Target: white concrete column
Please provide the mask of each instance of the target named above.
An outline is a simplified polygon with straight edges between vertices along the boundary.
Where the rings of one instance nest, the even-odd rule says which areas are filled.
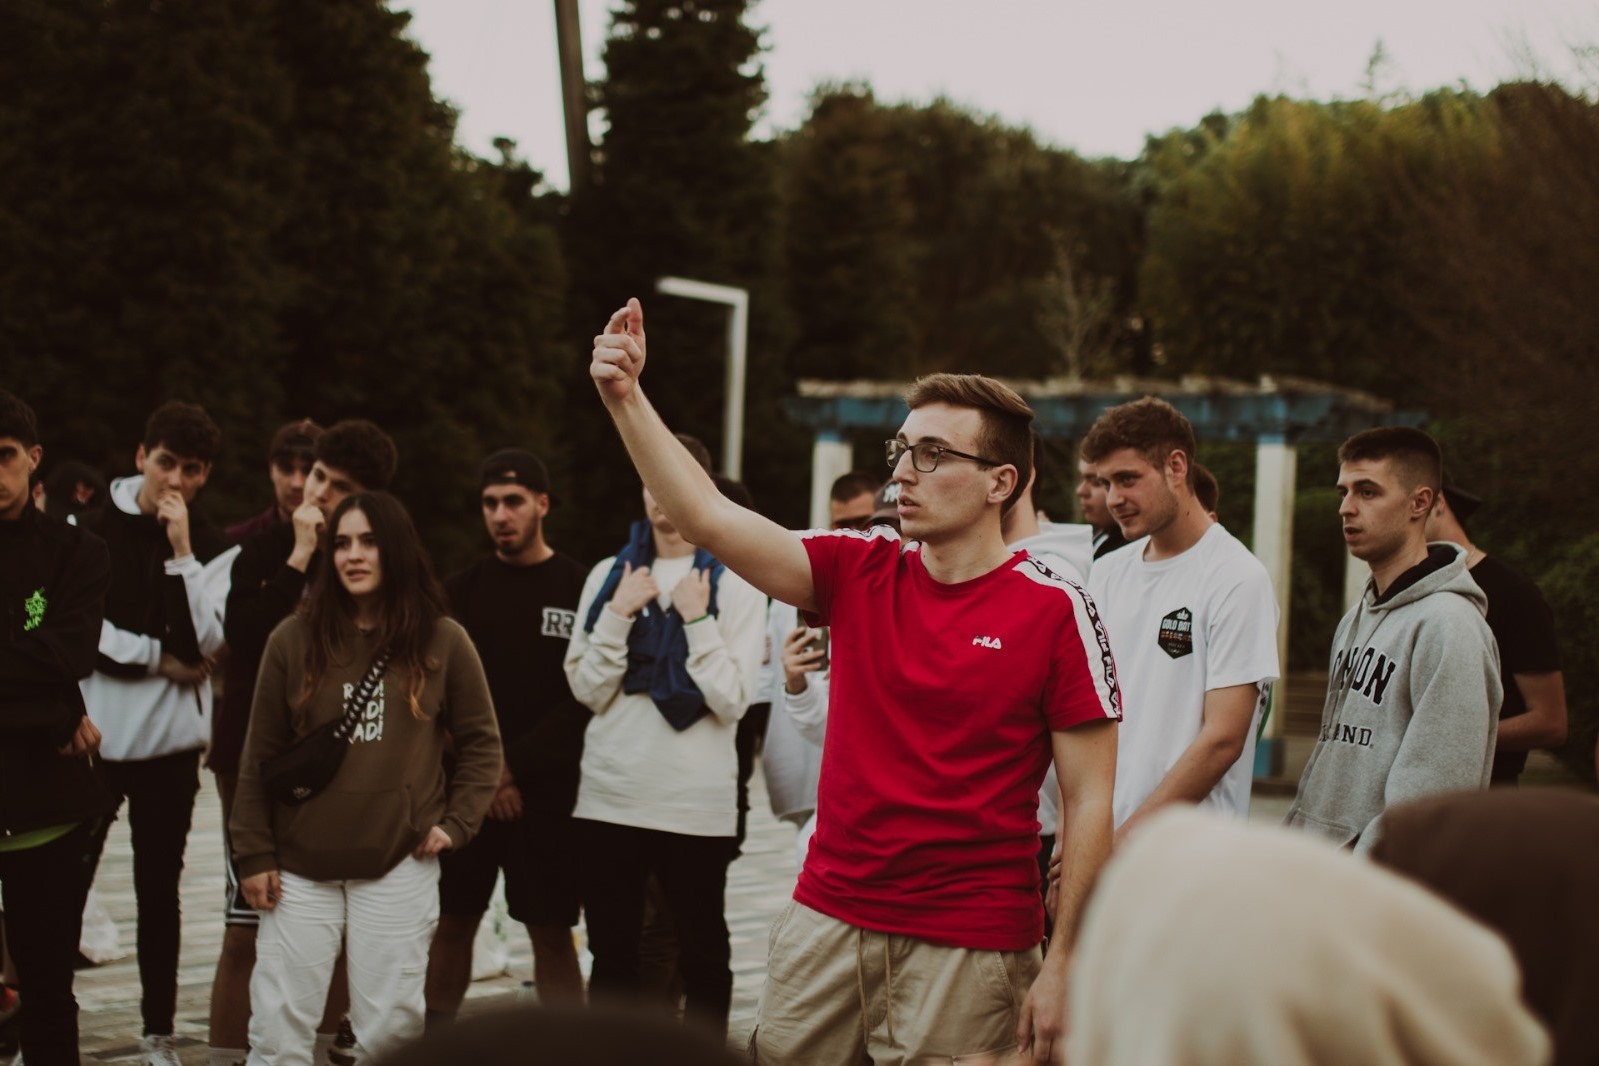
[[[1262,436],[1257,445],[1253,551],[1268,572],[1278,605],[1277,650],[1280,674],[1287,675],[1293,523],[1297,468],[1297,447],[1280,436]],[[1276,776],[1282,768],[1282,744],[1286,715],[1286,684],[1279,679],[1273,693],[1271,714],[1257,749],[1255,776]]]
[[[1362,594],[1370,574],[1369,565],[1346,552],[1343,591],[1343,609],[1345,613],[1355,606]]]
[[[851,445],[836,431],[819,431],[813,445],[810,528],[828,528],[830,524],[830,493],[833,482],[852,469]]]

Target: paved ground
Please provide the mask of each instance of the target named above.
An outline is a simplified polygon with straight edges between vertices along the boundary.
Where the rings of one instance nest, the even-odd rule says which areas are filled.
[[[795,873],[793,828],[769,816],[763,783],[758,774],[753,784],[749,839],[742,857],[731,867],[727,896],[735,985],[730,1040],[742,1046],[753,1024],[757,998],[764,973],[767,926],[790,896]],[[208,1000],[215,962],[220,948],[223,895],[219,805],[208,774],[195,815],[183,888],[184,920],[177,1029],[184,1066],[205,1064]],[[135,927],[130,852],[126,824],[120,822],[112,830],[95,890],[119,928],[126,958],[79,973],[76,989],[82,1008],[82,1039],[86,1063],[136,1061],[139,1026],[137,966],[131,954]],[[523,938],[512,938],[510,969],[505,975],[475,982],[469,993],[467,1011],[512,1002],[531,973],[530,948]],[[1256,800],[1254,818],[1279,821],[1288,801],[1268,796]]]
[[[742,857],[731,867],[727,896],[735,981],[731,1039],[747,1040],[764,971],[767,926],[789,897],[795,873],[793,853],[794,830],[769,815],[763,784],[757,775],[748,841]],[[184,1066],[205,1064],[208,1002],[222,932],[223,882],[219,804],[207,773],[190,837],[182,900],[184,920],[176,1033]],[[78,973],[76,990],[82,1008],[82,1042],[85,1063],[136,1061],[140,1031],[138,974],[132,953],[135,928],[130,846],[125,822],[113,826],[96,885],[96,891],[119,928],[121,947],[130,953],[126,958]],[[469,991],[467,1011],[514,1000],[531,974],[531,953],[524,936],[512,938],[510,968],[505,975],[475,982]]]

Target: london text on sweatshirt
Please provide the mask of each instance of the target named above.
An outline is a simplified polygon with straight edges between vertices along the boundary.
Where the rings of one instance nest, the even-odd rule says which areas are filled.
[[[1451,544],[1430,544],[1428,560],[1398,579],[1386,598],[1378,599],[1374,581],[1369,580],[1359,602],[1342,620],[1335,635],[1319,738],[1301,779],[1298,797],[1287,815],[1287,824],[1307,828],[1341,846],[1355,844],[1361,852],[1372,846],[1376,821],[1390,806],[1439,792],[1486,787],[1492,763],[1502,691],[1497,648],[1485,619],[1487,600],[1465,567],[1466,550]]]

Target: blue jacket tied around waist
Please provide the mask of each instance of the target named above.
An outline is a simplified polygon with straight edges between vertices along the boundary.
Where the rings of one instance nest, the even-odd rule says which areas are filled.
[[[664,718],[677,731],[686,730],[708,712],[703,695],[687,671],[688,646],[683,617],[674,606],[662,612],[654,602],[637,612],[629,635],[627,666],[622,689],[627,694],[648,693]],[[655,553],[652,527],[647,520],[638,520],[631,526],[629,542],[618,554],[586,617],[585,632],[592,633],[602,609],[611,601],[623,577],[624,567],[630,563],[634,570],[654,565]],[[717,594],[719,579],[725,567],[706,550],[696,549],[692,568],[708,571],[710,580],[709,615],[718,615]]]

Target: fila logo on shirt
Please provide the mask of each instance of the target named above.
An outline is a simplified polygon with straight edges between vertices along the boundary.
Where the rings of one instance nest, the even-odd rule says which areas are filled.
[[[981,636],[975,636],[972,642],[973,646],[981,646],[987,648],[999,650],[1003,647],[1001,639],[997,637]]]
[[[542,618],[541,635],[555,637],[563,639],[570,639],[575,622],[575,611],[547,607],[542,610]]]

